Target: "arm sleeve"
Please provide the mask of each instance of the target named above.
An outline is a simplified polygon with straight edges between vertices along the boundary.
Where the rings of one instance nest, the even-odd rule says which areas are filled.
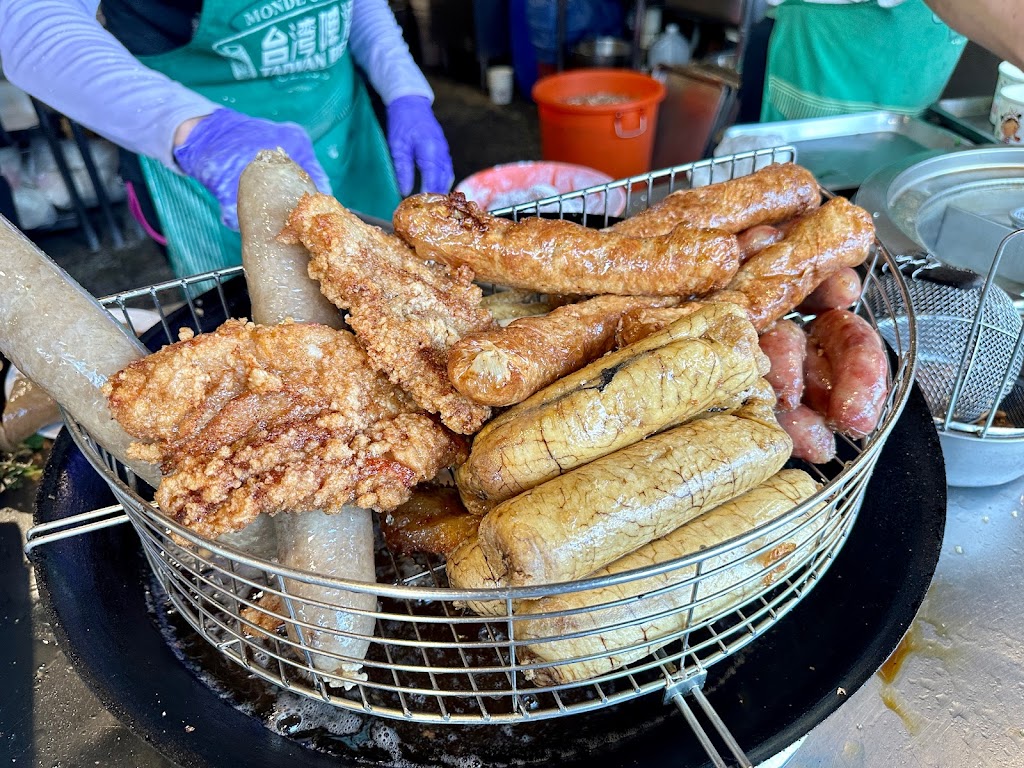
[[[433,92],[411,55],[387,0],[354,0],[349,44],[353,57],[366,73],[373,87],[386,105],[403,96],[416,95],[433,99]]]
[[[77,122],[130,151],[154,157],[172,169],[176,168],[172,153],[173,135],[178,125],[188,118],[207,115],[219,108],[214,103],[159,73],[144,66],[98,23],[96,16],[97,0],[0,0],[0,57],[5,75],[13,84]]]

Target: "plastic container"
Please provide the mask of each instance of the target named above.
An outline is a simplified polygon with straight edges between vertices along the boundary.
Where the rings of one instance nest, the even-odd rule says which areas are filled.
[[[650,171],[659,104],[665,97],[665,87],[652,77],[631,70],[594,68],[573,70],[544,78],[535,84],[532,95],[538,106],[543,159],[578,164],[598,169],[615,178],[622,178]]]
[[[648,65],[650,70],[659,65],[667,65],[680,66],[689,62],[691,55],[690,44],[682,35],[677,24],[668,24],[664,32],[657,37],[651,45],[648,54]]]
[[[541,161],[523,161],[499,165],[480,171],[466,178],[454,189],[487,210],[498,209],[609,183],[612,177],[593,168],[565,163]],[[620,216],[625,208],[626,196],[624,188],[616,187],[604,192],[596,192],[577,199],[563,201],[561,210],[568,213],[588,213],[598,215]],[[540,211],[559,212],[559,203],[542,207]]]

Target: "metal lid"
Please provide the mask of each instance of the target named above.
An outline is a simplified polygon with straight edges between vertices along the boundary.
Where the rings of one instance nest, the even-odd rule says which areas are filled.
[[[878,172],[867,179],[856,196],[855,201],[873,214],[880,240],[897,254],[925,248],[946,263],[987,274],[998,246],[1006,235],[1024,226],[1024,148],[989,147],[967,149],[943,154],[921,153]],[[1008,252],[1001,263],[997,282],[1011,294],[1024,296],[1024,255]]]

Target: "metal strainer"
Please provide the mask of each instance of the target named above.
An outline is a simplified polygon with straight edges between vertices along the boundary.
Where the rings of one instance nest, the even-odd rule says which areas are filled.
[[[1024,362],[1024,350],[1019,342],[1022,320],[1007,292],[992,284],[986,288],[986,279],[974,272],[944,265],[929,254],[920,253],[900,257],[901,271],[906,278],[918,333],[918,363],[917,378],[934,418],[971,424],[984,417],[1012,392]],[[879,286],[872,286],[864,297],[876,315],[879,332],[893,346],[897,332],[907,344],[907,309],[893,290],[894,279],[890,272],[879,276]],[[1008,426],[1024,426],[1024,414],[1018,409]],[[884,302],[881,297],[894,297],[894,302]]]

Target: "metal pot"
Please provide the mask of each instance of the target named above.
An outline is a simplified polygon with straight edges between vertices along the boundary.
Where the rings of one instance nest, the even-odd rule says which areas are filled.
[[[603,36],[596,38],[582,41],[573,48],[571,54],[571,66],[580,68],[589,67],[629,68],[631,64],[632,52],[632,45],[628,41],[610,36]]]

